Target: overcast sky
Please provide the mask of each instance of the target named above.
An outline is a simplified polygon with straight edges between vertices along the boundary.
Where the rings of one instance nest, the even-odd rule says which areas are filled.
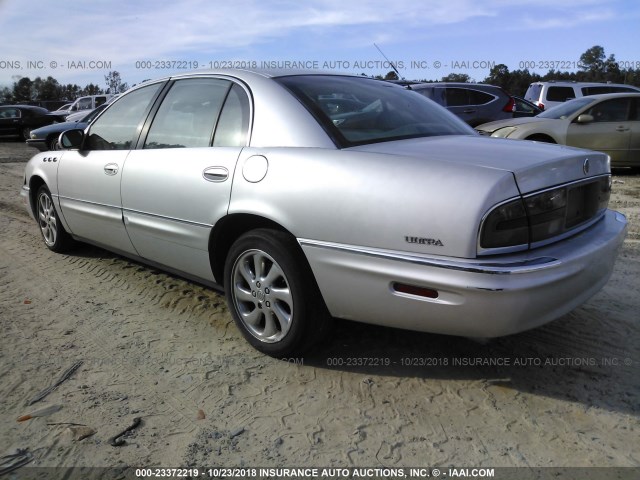
[[[378,44],[389,59],[399,64],[403,76],[409,79],[438,79],[451,72],[464,73],[479,81],[487,77],[491,65],[504,63],[512,70],[528,67],[530,71],[545,73],[551,65],[561,70],[574,70],[581,54],[594,45],[604,46],[607,55],[614,53],[617,60],[640,69],[640,2],[633,0],[384,0],[359,1],[339,0],[246,0],[224,1],[188,0],[165,2],[146,0],[77,0],[73,2],[44,0],[0,0],[0,86],[9,86],[19,77],[53,76],[62,83],[76,83],[82,86],[92,82],[104,87],[104,74],[115,69],[129,85],[177,72],[227,65],[242,66],[286,66],[285,60],[305,67],[371,74],[385,74],[390,70],[373,44]]]

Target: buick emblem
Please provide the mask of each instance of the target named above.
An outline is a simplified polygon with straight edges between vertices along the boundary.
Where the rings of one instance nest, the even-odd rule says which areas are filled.
[[[585,160],[583,164],[583,171],[586,176],[589,172],[590,168],[589,158],[585,159]]]

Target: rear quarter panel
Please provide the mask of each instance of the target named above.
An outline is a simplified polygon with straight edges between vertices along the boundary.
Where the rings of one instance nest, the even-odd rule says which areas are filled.
[[[425,159],[384,154],[311,148],[247,148],[242,153],[235,172],[229,213],[252,213],[271,219],[286,228],[298,238],[418,253],[472,258],[476,256],[478,229],[483,216],[494,204],[518,195],[513,175],[502,170],[459,165]],[[263,155],[269,162],[268,172],[262,181],[255,183],[248,182],[243,175],[244,162],[252,155]],[[405,236],[438,240],[441,245],[408,242]]]

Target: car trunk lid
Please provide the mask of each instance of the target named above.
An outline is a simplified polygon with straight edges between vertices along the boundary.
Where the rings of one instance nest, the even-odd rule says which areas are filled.
[[[550,187],[610,172],[609,159],[606,154],[564,146],[517,140],[490,138],[471,135],[467,136],[443,136],[401,140],[350,147],[351,150],[422,158],[426,161],[447,162],[489,169],[495,169],[512,172],[521,193],[525,194]]]

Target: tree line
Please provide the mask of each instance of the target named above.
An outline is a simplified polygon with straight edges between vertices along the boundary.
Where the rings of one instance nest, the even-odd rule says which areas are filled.
[[[633,85],[640,87],[640,68],[631,68],[621,69],[613,54],[606,58],[604,47],[596,45],[584,52],[580,57],[580,69],[574,72],[560,71],[551,69],[544,75],[532,73],[527,69],[522,69],[510,71],[506,64],[497,64],[490,71],[488,76],[479,82],[498,86],[515,95],[524,95],[529,85],[534,82],[541,81],[557,80],[583,82],[607,82]],[[427,83],[440,82],[460,82],[467,83],[476,81],[467,74],[459,73],[452,73],[437,80],[431,80],[423,79],[418,81]],[[384,79],[399,79],[394,71],[387,73]]]
[[[0,88],[0,103],[26,104],[33,103],[55,101],[65,101],[70,102],[81,96],[96,95],[108,93],[113,94],[122,93],[129,88],[127,83],[123,82],[119,72],[115,71],[111,71],[104,77],[106,88],[102,88],[95,84],[91,83],[83,87],[76,84],[61,84],[54,78],[50,76],[45,78],[37,77],[33,80],[28,77],[23,77],[15,80],[11,88],[7,87]]]
[[[481,82],[499,86],[515,95],[523,95],[531,83],[539,81],[560,80],[583,82],[602,82],[621,83],[640,86],[640,68],[632,68],[620,69],[614,54],[606,56],[604,47],[596,45],[584,52],[580,57],[580,70],[573,72],[550,70],[544,75],[532,73],[527,69],[523,69],[510,71],[506,64],[495,65]],[[111,71],[104,77],[106,89],[92,83],[82,87],[76,84],[61,84],[51,76],[44,78],[38,77],[32,80],[28,77],[22,77],[15,81],[11,88],[7,87],[0,89],[0,103],[31,103],[53,101],[72,101],[81,96],[109,93],[113,94],[125,92],[129,87],[127,83],[123,82],[119,72]],[[421,82],[476,82],[466,73],[452,73],[437,80],[417,80]],[[379,75],[374,78],[398,80],[397,74],[392,71],[383,76]]]

